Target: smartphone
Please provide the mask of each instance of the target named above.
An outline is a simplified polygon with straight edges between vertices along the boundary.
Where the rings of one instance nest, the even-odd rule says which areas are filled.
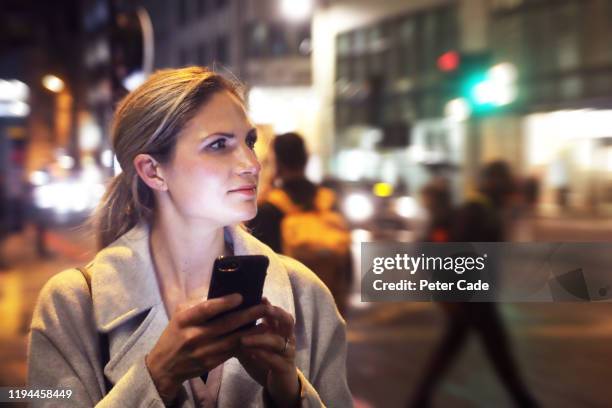
[[[208,295],[208,299],[221,297],[235,293],[240,293],[243,298],[243,302],[236,308],[227,312],[218,315],[215,319],[220,318],[229,313],[246,309],[261,303],[264,283],[269,263],[269,259],[265,256],[261,255],[245,255],[243,256],[220,256],[215,260]],[[235,330],[237,331],[250,328],[256,326],[256,320],[245,325]],[[208,376],[208,372],[201,374],[200,378],[206,383]]]
[[[235,293],[241,294],[243,298],[243,302],[236,308],[219,316],[220,317],[228,313],[246,309],[261,303],[264,283],[269,263],[269,259],[265,256],[261,255],[245,255],[243,256],[220,256],[215,260],[208,295],[208,299],[216,298]],[[254,321],[238,329],[239,330],[256,326]]]

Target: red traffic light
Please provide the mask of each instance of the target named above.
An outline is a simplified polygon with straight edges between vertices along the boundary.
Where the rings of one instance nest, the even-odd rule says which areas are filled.
[[[438,69],[443,72],[449,72],[454,71],[458,69],[460,64],[460,54],[456,51],[448,51],[438,57],[437,62]]]

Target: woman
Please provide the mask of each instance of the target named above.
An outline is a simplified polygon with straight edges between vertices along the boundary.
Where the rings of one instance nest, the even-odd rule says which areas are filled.
[[[100,207],[97,226],[100,250],[85,272],[91,276],[91,297],[84,274],[76,269],[65,271],[51,279],[42,290],[32,323],[29,362],[29,386],[39,388],[71,388],[74,394],[61,405],[114,407],[195,406],[243,407],[260,406],[351,406],[345,371],[346,346],[344,325],[327,290],[311,271],[292,259],[282,257],[247,233],[240,225],[255,216],[257,183],[260,167],[253,149],[257,136],[235,86],[214,73],[196,66],[182,69],[159,71],[122,101],[117,110],[112,131],[113,146],[123,172],[114,179]],[[264,254],[271,260],[264,288],[263,304],[213,320],[241,303],[240,294],[206,301],[214,258],[226,254]],[[261,318],[263,323],[248,331],[234,332],[246,323]],[[207,383],[199,377],[209,372]]]

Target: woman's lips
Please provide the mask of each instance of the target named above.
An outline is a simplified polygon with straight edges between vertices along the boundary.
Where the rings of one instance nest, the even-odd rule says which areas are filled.
[[[256,186],[246,186],[248,187],[243,187],[233,190],[228,191],[231,193],[239,193],[243,195],[249,196],[253,196],[256,195],[257,190]]]

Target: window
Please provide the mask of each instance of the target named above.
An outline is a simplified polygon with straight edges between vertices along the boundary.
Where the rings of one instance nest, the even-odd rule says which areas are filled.
[[[287,38],[286,31],[283,25],[279,24],[267,24],[263,22],[257,22],[249,25],[245,31],[245,42],[247,45],[247,56],[256,58],[269,57],[277,57],[289,54],[289,44]]]
[[[420,67],[422,72],[430,72],[436,70],[437,50],[436,25],[437,21],[435,13],[427,13],[421,18],[422,28],[422,40],[420,50],[419,49],[422,63]]]
[[[369,74],[386,77],[388,69],[389,51],[390,42],[387,33],[386,27],[382,24],[372,27],[367,33],[368,64],[368,70]]]
[[[552,16],[552,20],[557,28],[553,28],[555,35],[549,34],[548,39],[551,40],[556,37],[557,39],[557,65],[560,70],[577,68],[580,64],[579,38],[580,32],[578,25],[579,9],[575,3],[568,3],[568,4],[560,6]]]
[[[245,40],[247,55],[250,57],[263,57],[267,55],[267,47],[269,35],[268,26],[262,22],[256,22],[248,25],[245,30]]]
[[[269,40],[270,52],[273,57],[278,56],[282,56],[288,54],[288,44],[285,30],[283,26],[278,24],[273,24],[270,28],[270,36]]]
[[[399,47],[398,53],[399,57],[398,60],[400,77],[414,77],[418,69],[418,62],[416,50],[417,48],[417,28],[415,19],[412,16],[407,18],[399,23],[398,35]]]
[[[342,80],[344,82],[348,82],[351,78],[351,63],[350,58],[343,58],[338,60],[337,65],[337,69],[336,76],[338,80]]]
[[[336,39],[336,91],[337,125],[341,128],[364,123],[376,126],[390,125],[392,130],[423,117],[440,117],[445,102],[439,94],[437,59],[443,52],[458,48],[457,7],[438,7],[426,11],[394,17],[338,35]]]
[[[511,14],[495,22],[495,28],[492,34],[495,53],[497,55],[503,56],[502,59],[515,62],[520,76],[525,76],[524,72],[525,68],[524,64],[516,64],[517,62],[525,60],[525,55],[528,44],[524,39],[524,35],[522,27],[523,21],[522,16],[518,14]]]
[[[608,1],[606,2],[590,1],[582,3],[582,19],[588,21],[588,24],[582,24],[582,32],[583,36],[581,40],[583,64],[587,66],[601,66],[612,62],[609,53],[610,43],[609,39],[611,34],[609,24],[607,12],[612,2]]]
[[[353,38],[353,48],[352,48],[354,53],[360,55],[366,52],[367,44],[367,40],[366,31],[365,29],[361,29],[356,31]]]
[[[349,56],[351,53],[351,33],[343,33],[338,35],[337,40],[337,55],[340,57]]]

